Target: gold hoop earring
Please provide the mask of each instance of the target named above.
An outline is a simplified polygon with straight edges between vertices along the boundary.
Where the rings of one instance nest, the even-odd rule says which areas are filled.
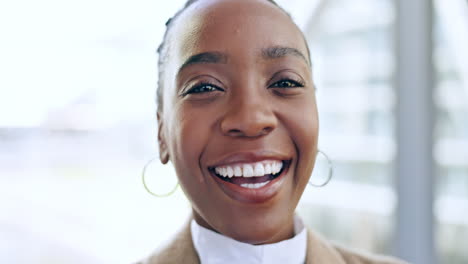
[[[161,194],[154,193],[156,192],[151,191],[146,182],[146,172],[148,167],[153,161],[157,159],[158,158],[153,158],[147,162],[143,168],[142,173],[142,182],[144,187],[148,193],[156,197],[161,198],[167,197],[172,195],[177,189],[179,185],[178,181],[176,185],[171,191]]]
[[[314,187],[316,187],[318,188],[326,186],[331,180],[333,176],[333,165],[332,161],[329,157],[329,156],[324,153],[323,151],[319,150],[317,151],[318,155],[319,153],[323,155],[326,158],[328,166],[329,167],[327,179],[321,184],[315,184],[313,183],[309,180],[308,184]]]

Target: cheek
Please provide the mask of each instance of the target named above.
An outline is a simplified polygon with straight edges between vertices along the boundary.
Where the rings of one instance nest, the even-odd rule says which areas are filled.
[[[316,107],[315,102],[308,107],[306,109],[300,117],[298,123],[300,127],[298,130],[300,133],[299,137],[301,142],[304,146],[308,147],[304,149],[309,149],[314,151],[317,146],[318,138],[319,124],[318,115]]]
[[[299,148],[301,155],[304,160],[305,165],[304,166],[308,176],[310,176],[314,167],[317,150],[318,144],[318,139],[319,123],[317,111],[315,107],[309,111],[311,112],[305,116],[302,124],[301,135],[297,136],[301,138],[300,140],[300,144]]]
[[[309,178],[312,172],[314,165],[317,151],[318,137],[319,123],[317,110],[315,102],[315,98],[311,99],[304,98],[304,100],[301,100],[295,103],[291,111],[287,111],[287,116],[284,116],[285,124],[294,143],[298,155],[297,166],[297,171],[301,181]]]
[[[169,127],[169,152],[170,156],[182,185],[190,186],[190,184],[204,181],[201,173],[200,158],[209,139],[209,124],[203,119],[204,115],[195,112],[182,106],[173,108],[173,114],[171,120],[171,124]]]

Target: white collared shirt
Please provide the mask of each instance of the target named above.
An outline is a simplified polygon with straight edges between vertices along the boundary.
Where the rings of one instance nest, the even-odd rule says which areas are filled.
[[[191,220],[191,230],[192,238],[196,251],[200,258],[201,264],[282,264],[286,263],[291,264],[301,264],[305,263],[307,240],[307,232],[300,218],[296,216],[294,222],[295,235],[293,238],[276,243],[261,245],[253,245],[240,242],[205,228],[197,224],[195,220]]]

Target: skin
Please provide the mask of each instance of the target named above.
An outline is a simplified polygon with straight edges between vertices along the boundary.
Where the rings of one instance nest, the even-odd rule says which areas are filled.
[[[294,211],[312,172],[317,151],[318,121],[315,94],[307,48],[302,33],[286,14],[272,4],[262,0],[208,0],[195,3],[178,18],[169,38],[171,49],[164,79],[164,108],[158,115],[160,157],[163,163],[172,162],[175,168],[182,188],[192,204],[194,217],[198,224],[242,242],[253,244],[275,243],[293,237],[293,223]],[[234,153],[254,153],[289,158],[291,162],[280,189],[268,200],[256,203],[234,199],[222,190],[208,169],[222,158]],[[192,56],[213,51],[217,56],[205,57],[203,62],[195,60],[186,63]],[[275,47],[287,48],[268,54],[267,50],[273,51]]]

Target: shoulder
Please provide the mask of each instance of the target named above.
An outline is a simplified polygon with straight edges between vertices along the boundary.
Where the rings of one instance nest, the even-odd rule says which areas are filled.
[[[365,253],[339,246],[329,242],[321,237],[320,235],[308,230],[306,261],[307,264],[323,263],[344,264],[409,264],[395,258]],[[195,264],[200,262],[191,238],[191,232],[188,224],[167,243],[159,248],[149,256],[143,260],[134,264],[168,264],[191,263]]]
[[[343,247],[332,243],[323,238],[320,235],[308,230],[307,262],[308,264],[317,263],[358,264],[408,264],[407,262],[391,257],[377,255],[358,251]]]
[[[199,259],[197,255],[192,241],[190,229],[188,224],[183,227],[181,231],[176,234],[171,240],[156,250],[148,257],[134,264],[169,264],[192,263],[199,263]]]
[[[345,261],[345,263],[350,264],[408,264],[408,263],[393,257],[378,255],[368,253],[350,249],[335,245],[335,249],[341,256]]]

